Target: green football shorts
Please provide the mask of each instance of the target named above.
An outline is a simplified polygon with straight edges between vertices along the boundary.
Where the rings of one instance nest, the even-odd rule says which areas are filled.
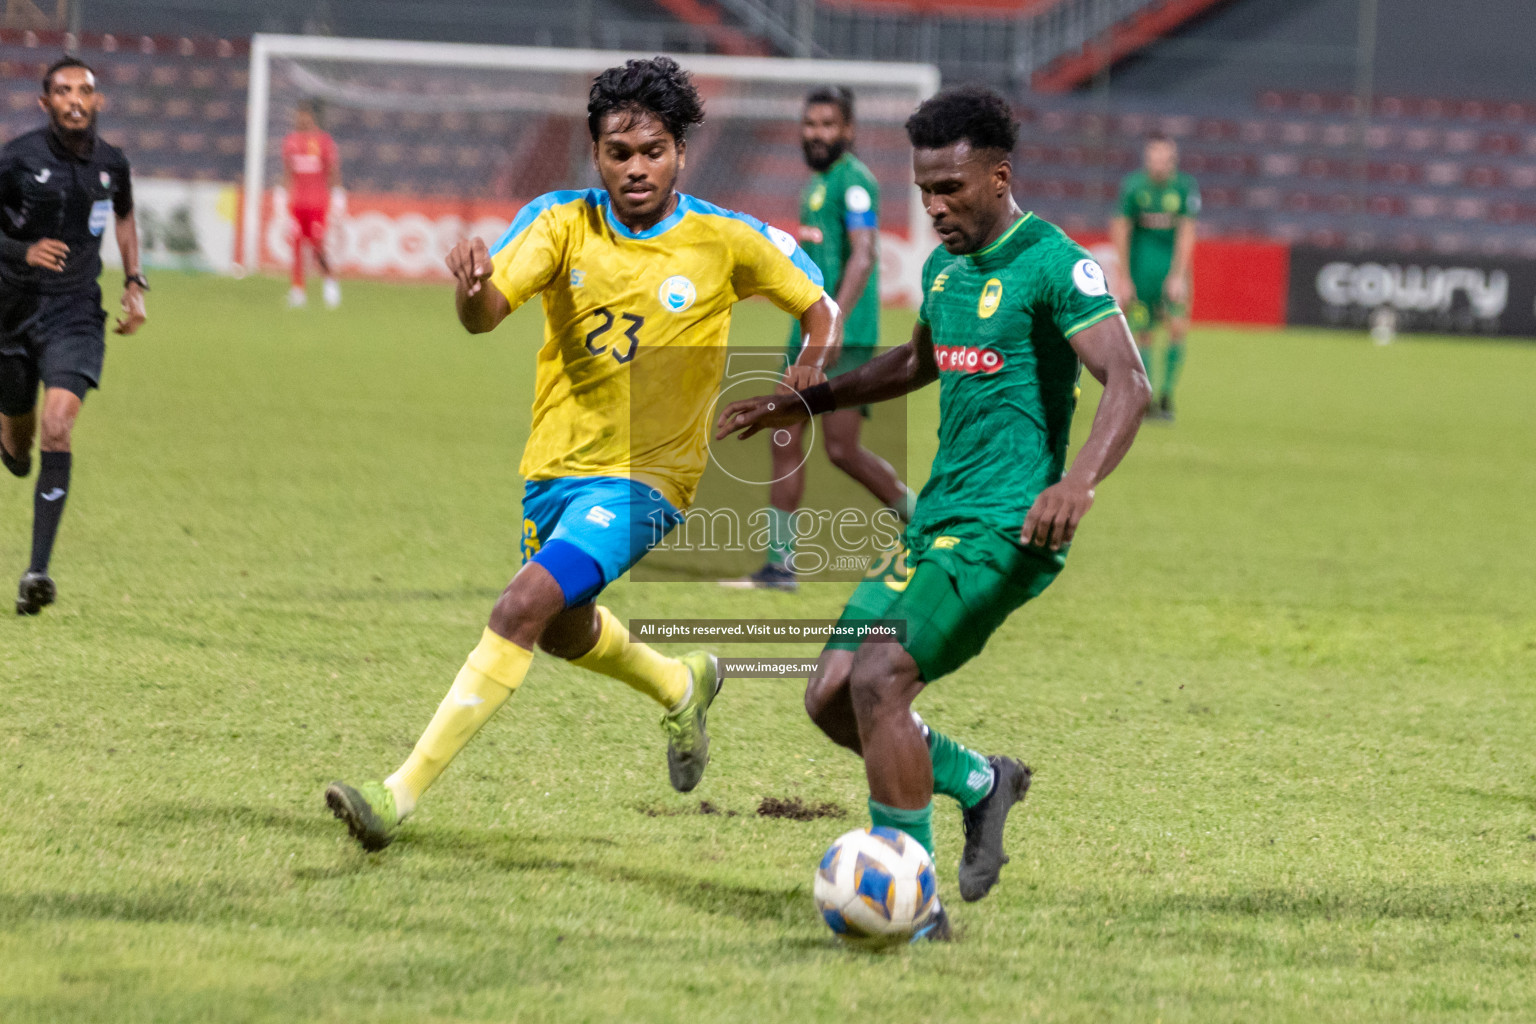
[[[892,619],[905,621],[904,649],[913,657],[925,682],[933,682],[957,669],[981,651],[992,634],[1012,612],[1044,591],[1058,575],[1064,557],[1018,546],[1011,533],[977,522],[959,522],[921,538],[904,537],[904,543],[876,557],[864,579],[851,596],[840,619],[851,634],[860,620]],[[827,649],[857,649],[859,639],[828,642]]]
[[[1165,264],[1133,273],[1133,281],[1138,298],[1125,310],[1128,324],[1133,333],[1140,335],[1172,319],[1188,317],[1189,303],[1170,303],[1163,294],[1169,268]],[[1154,296],[1149,303],[1144,296]]]

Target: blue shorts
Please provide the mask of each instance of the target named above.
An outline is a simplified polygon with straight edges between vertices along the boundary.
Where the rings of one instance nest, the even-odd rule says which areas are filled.
[[[625,478],[601,477],[569,477],[526,481],[523,502],[523,529],[522,550],[525,561],[537,561],[559,581],[569,607],[587,603],[638,561],[684,519],[683,515],[651,485]]]

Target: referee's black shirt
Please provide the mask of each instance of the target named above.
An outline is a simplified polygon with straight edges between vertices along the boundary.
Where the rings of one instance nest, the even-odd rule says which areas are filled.
[[[103,233],[112,222],[112,214],[123,218],[133,211],[129,165],[124,153],[97,136],[88,157],[82,158],[65,148],[48,126],[14,138],[0,150],[0,285],[45,294],[67,293],[94,284],[101,272],[100,246]],[[69,253],[63,271],[44,270],[26,264],[26,249],[42,238],[58,239],[68,245]]]

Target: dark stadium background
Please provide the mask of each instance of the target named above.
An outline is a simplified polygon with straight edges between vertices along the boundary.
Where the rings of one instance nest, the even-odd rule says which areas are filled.
[[[101,66],[111,101],[106,133],[132,153],[137,177],[239,185],[242,170],[249,38],[257,32],[636,50],[933,62],[949,84],[978,80],[1008,91],[1025,126],[1017,173],[1020,202],[1091,244],[1102,240],[1121,176],[1139,164],[1141,139],[1156,129],[1175,137],[1204,194],[1195,318],[1222,322],[1363,324],[1378,298],[1397,305],[1403,326],[1498,334],[1536,334],[1536,141],[1536,104],[1529,91],[1530,4],[1524,0],[1489,0],[1469,7],[1426,0],[809,0],[528,0],[520,3],[329,0],[127,2],[120,0],[9,2],[0,41],[0,128],[8,138],[36,125],[35,83],[39,69],[66,47]],[[583,128],[560,117],[535,126],[491,115],[452,119],[336,109],[330,118],[355,196],[376,198],[386,217],[422,202],[472,205],[465,222],[499,218],[534,194],[575,184],[567,154]],[[768,125],[690,172],[689,191],[781,224],[793,222],[801,168],[794,125]],[[885,225],[904,233],[907,150],[899,126],[866,127],[859,150],[884,184]],[[1485,284],[1507,282],[1508,300],[1492,318],[1424,276],[1451,266]],[[1342,280],[1364,281],[1364,302],[1334,303],[1311,282],[1321,268],[1343,260]],[[167,214],[151,225],[151,261],[173,260],[188,226]]]

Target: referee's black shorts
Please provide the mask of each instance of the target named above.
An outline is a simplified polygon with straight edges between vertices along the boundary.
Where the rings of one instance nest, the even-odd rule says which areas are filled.
[[[99,284],[93,284],[64,294],[37,294],[0,284],[0,415],[21,415],[34,409],[40,380],[45,386],[63,388],[83,399],[89,389],[99,386],[104,362],[106,313],[102,306]]]

